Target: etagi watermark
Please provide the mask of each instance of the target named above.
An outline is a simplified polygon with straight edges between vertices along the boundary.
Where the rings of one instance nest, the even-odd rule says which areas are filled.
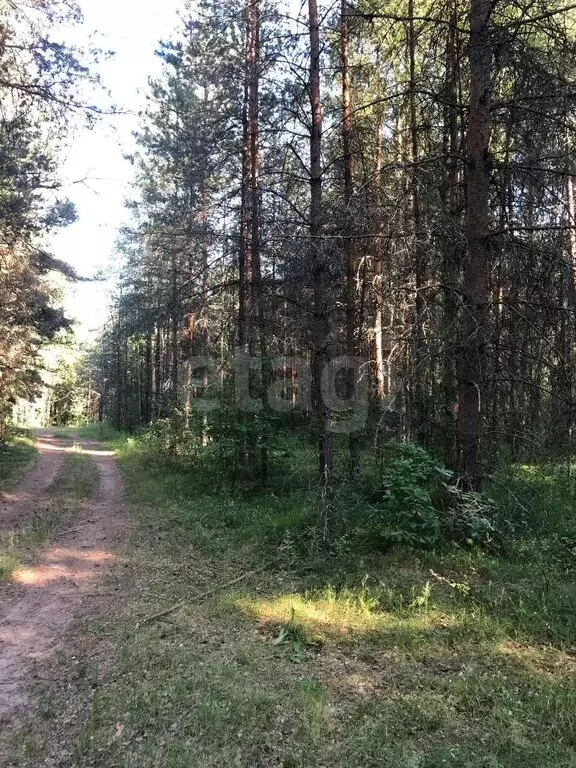
[[[310,362],[304,358],[280,357],[267,360],[267,367],[270,379],[265,392],[256,394],[262,371],[261,358],[238,353],[232,360],[235,403],[240,410],[249,413],[259,413],[266,407],[278,413],[285,413],[295,410],[309,413],[312,409],[312,374]],[[349,433],[359,431],[365,426],[368,414],[369,388],[369,361],[360,357],[341,356],[329,360],[322,370],[321,379],[321,397],[328,414],[329,430],[334,433]],[[224,385],[218,361],[208,356],[195,356],[187,360],[194,385],[202,391],[202,396],[194,399],[193,408],[203,412],[208,412],[219,407],[217,395]],[[387,407],[392,408],[394,400],[391,396]]]

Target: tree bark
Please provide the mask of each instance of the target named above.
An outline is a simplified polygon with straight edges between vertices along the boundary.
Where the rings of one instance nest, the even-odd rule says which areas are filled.
[[[567,204],[568,212],[569,236],[569,254],[570,260],[571,280],[574,291],[576,292],[576,202],[574,184],[574,177],[568,172],[566,183]]]
[[[145,424],[149,424],[152,418],[153,379],[152,348],[153,344],[152,333],[148,332],[145,338],[145,392],[144,411],[143,415]]]
[[[445,76],[443,120],[443,148],[445,159],[445,183],[441,190],[441,203],[447,215],[445,220],[446,234],[443,246],[443,255],[442,278],[444,287],[443,292],[443,317],[442,386],[445,420],[448,424],[443,436],[443,446],[445,462],[449,466],[454,463],[454,432],[452,426],[454,407],[457,401],[454,350],[458,311],[458,291],[459,275],[462,259],[460,240],[461,223],[458,156],[460,150],[461,138],[458,122],[458,107],[460,44],[458,29],[458,0],[453,0],[451,5],[450,24],[447,30],[445,68]]]
[[[424,393],[425,389],[423,379],[423,337],[422,324],[424,309],[423,289],[425,266],[424,262],[425,248],[420,194],[417,168],[420,155],[418,119],[416,96],[416,41],[414,19],[414,0],[408,0],[408,17],[409,102],[410,136],[411,159],[410,186],[412,209],[412,224],[414,236],[413,248],[414,258],[414,277],[415,295],[412,331],[411,374],[411,403],[410,407],[411,421],[410,429],[413,439],[420,443],[424,443]]]
[[[349,37],[347,11],[347,0],[341,0],[340,39],[342,103],[342,128],[344,216],[345,287],[346,335],[346,352],[351,358],[355,353],[355,286],[354,241],[352,237],[353,172],[351,142],[352,121],[351,100],[351,89],[349,69]],[[349,397],[354,388],[354,380],[348,382]]]
[[[241,239],[239,257],[239,298],[238,321],[238,342],[241,352],[248,353],[250,335],[250,319],[251,315],[250,294],[252,279],[252,249],[251,210],[251,147],[250,124],[250,93],[251,73],[250,54],[252,43],[251,14],[251,0],[246,0],[245,11],[245,42],[243,123],[242,150],[241,206],[240,215],[240,231]]]
[[[457,451],[457,468],[460,475],[467,477],[474,488],[481,484],[483,473],[479,458],[481,427],[485,395],[485,379],[487,355],[489,249],[487,240],[489,225],[489,190],[491,166],[489,151],[490,141],[491,72],[492,58],[489,24],[493,4],[491,0],[470,0],[470,35],[469,52],[470,74],[470,107],[466,146],[467,156],[466,168],[467,200],[465,227],[468,254],[462,285],[462,337],[458,352],[457,369],[458,391],[458,411],[456,427]]]
[[[171,370],[171,399],[176,407],[178,403],[179,389],[179,332],[180,328],[179,317],[178,286],[178,267],[176,255],[172,253],[171,260],[171,286],[170,309],[170,327],[171,339],[170,354],[171,358],[170,362]]]
[[[308,0],[310,52],[309,90],[312,118],[310,136],[310,210],[309,223],[310,245],[310,258],[313,288],[312,345],[312,400],[318,436],[318,461],[320,478],[325,483],[329,482],[332,471],[332,443],[328,420],[329,415],[322,394],[322,373],[327,362],[328,329],[329,329],[326,294],[326,259],[322,243],[323,227],[322,152],[322,114],[320,76],[320,33],[317,0]]]
[[[356,290],[355,286],[356,268],[353,207],[354,187],[352,145],[351,146],[352,131],[351,84],[350,79],[349,54],[348,0],[341,0],[340,29],[341,82],[342,98],[342,130],[344,217],[345,293],[345,316],[346,354],[350,360],[357,355],[356,331],[358,315],[356,303]],[[348,442],[349,456],[348,471],[351,478],[356,474],[359,460],[358,453],[358,434],[350,433]],[[347,397],[349,401],[353,398],[356,386],[355,377],[355,370],[351,364],[347,372]]]
[[[382,245],[382,197],[381,186],[382,152],[381,119],[378,114],[375,124],[374,194],[374,221],[375,231],[374,254],[374,286],[375,308],[374,333],[376,386],[376,393],[378,401],[382,403],[386,394],[386,387],[383,336],[383,268]]]
[[[261,261],[261,221],[260,144],[260,0],[247,0],[249,36],[250,42],[248,53],[249,79],[249,138],[250,168],[251,250],[252,263],[251,304],[253,315],[251,323],[252,334],[257,328],[258,336],[257,343],[252,339],[249,345],[259,352],[260,360],[259,398],[264,411],[267,405],[266,396],[267,386],[270,379],[262,270]],[[260,434],[260,467],[262,484],[266,485],[268,470],[268,450],[266,437]]]

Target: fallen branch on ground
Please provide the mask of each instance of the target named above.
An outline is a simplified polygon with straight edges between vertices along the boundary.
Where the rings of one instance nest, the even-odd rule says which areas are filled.
[[[263,566],[259,568],[245,573],[225,583],[216,585],[216,586],[202,593],[195,595],[191,599],[182,601],[158,613],[144,619],[136,625],[138,627],[163,618],[168,615],[190,604],[203,599],[213,594],[236,584],[252,576],[264,571],[269,566]]]
[[[94,521],[90,521],[77,527],[60,533],[57,536],[57,538],[74,533],[82,529],[83,528],[93,524]]]

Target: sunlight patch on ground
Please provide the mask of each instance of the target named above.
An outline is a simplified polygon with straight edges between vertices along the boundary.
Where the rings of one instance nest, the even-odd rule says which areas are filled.
[[[359,635],[400,630],[417,631],[440,628],[447,628],[455,624],[455,618],[436,611],[432,611],[402,618],[390,613],[370,610],[346,601],[307,598],[297,594],[288,594],[265,599],[242,598],[236,601],[236,606],[245,614],[263,624],[284,624],[292,618],[315,632],[345,636],[350,634]]]
[[[85,446],[80,446],[81,452],[89,456],[104,457],[115,457],[115,451],[99,450],[86,448]]]
[[[50,443],[45,440],[40,440],[38,443],[38,450],[40,453],[45,452],[52,452],[61,453],[70,451],[70,446],[67,446],[58,444]]]
[[[48,564],[36,567],[25,567],[16,569],[12,575],[13,581],[25,586],[41,586],[45,584],[64,579],[76,581],[80,580],[85,581],[94,578],[97,574],[96,567],[115,560],[114,554],[104,551],[87,551],[71,548],[58,548],[50,551],[47,556]]]
[[[26,641],[34,637],[35,633],[34,629],[23,627],[12,627],[2,631],[0,631],[0,642],[18,643]]]
[[[509,658],[525,667],[530,671],[543,675],[555,676],[559,675],[564,676],[576,677],[576,656],[550,647],[537,647],[508,640],[497,644],[496,651],[499,655]]]

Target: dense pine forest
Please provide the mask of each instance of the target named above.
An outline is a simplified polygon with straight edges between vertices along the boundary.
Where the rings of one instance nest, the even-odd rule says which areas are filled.
[[[152,84],[132,158],[137,186],[119,246],[123,262],[116,300],[98,361],[104,413],[118,428],[133,430],[161,419],[175,453],[202,446],[228,454],[225,463],[263,483],[273,467],[275,440],[280,434],[305,433],[318,444],[319,475],[327,484],[357,470],[362,456],[391,440],[423,446],[477,489],[502,458],[570,453],[574,417],[573,350],[576,266],[573,178],[574,13],[554,3],[344,3],[289,10],[270,3],[213,2],[183,14],[180,30],[159,48],[164,74]]]
[[[55,233],[78,218],[62,180],[62,166],[78,132],[124,110],[122,104],[100,107],[99,63],[114,53],[59,43],[59,29],[80,23],[80,9],[66,0],[0,0],[0,599],[14,599],[3,583],[41,585],[52,567],[77,590],[51,596],[51,609],[80,594],[71,631],[38,624],[63,649],[48,673],[29,675],[47,682],[27,727],[13,724],[3,677],[7,646],[29,643],[34,630],[0,634],[0,721],[11,724],[0,742],[7,768],[51,765],[67,768],[242,766],[246,768],[573,768],[576,764],[575,695],[576,499],[576,5],[562,0],[183,0],[171,35],[158,41],[142,111],[125,159],[133,178],[113,256],[109,316],[93,344],[80,343],[64,306],[66,284],[91,281],[96,269],[74,270],[51,245]],[[21,498],[11,493],[37,450],[39,463]],[[24,432],[27,401],[51,433]],[[92,563],[78,576],[69,560]]]

